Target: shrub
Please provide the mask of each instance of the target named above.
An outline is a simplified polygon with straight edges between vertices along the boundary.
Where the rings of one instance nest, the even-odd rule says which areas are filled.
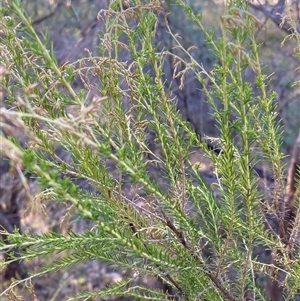
[[[185,55],[184,59],[166,50],[159,51],[153,41],[161,8],[158,1],[134,1],[136,5],[123,8],[118,1],[112,1],[108,10],[100,11],[98,17],[105,24],[98,57],[87,50],[87,57],[76,61],[58,65],[46,37],[39,36],[22,10],[19,1],[10,1],[2,8],[1,79],[11,109],[1,109],[2,126],[7,134],[14,128],[26,135],[27,147],[22,148],[15,139],[3,137],[3,153],[10,161],[12,169],[22,170],[24,174],[37,176],[42,190],[35,202],[49,198],[58,202],[66,202],[81,218],[91,221],[91,227],[81,234],[70,231],[66,234],[54,232],[38,234],[1,231],[9,238],[9,244],[2,243],[2,251],[18,248],[23,250],[21,258],[28,261],[40,256],[62,252],[64,256],[35,272],[29,279],[88,260],[97,260],[133,270],[133,275],[100,291],[82,292],[69,300],[120,295],[141,300],[242,300],[275,300],[283,296],[287,299],[295,297],[300,288],[299,257],[297,251],[298,218],[296,184],[286,190],[284,156],[280,149],[283,133],[276,120],[275,95],[266,93],[266,83],[269,77],[263,73],[259,57],[259,47],[255,41],[256,19],[247,9],[244,1],[229,1],[221,20],[222,35],[217,37],[202,25],[201,18],[184,1],[177,1],[202,32],[217,60],[213,70],[207,70],[193,58],[193,48],[184,49],[178,36],[169,29],[169,34]],[[173,57],[175,69],[174,77],[183,78],[191,70],[202,84],[208,102],[212,108],[220,135],[213,140],[216,150],[209,148],[206,139],[200,140],[187,122],[183,121],[163,81],[163,64],[168,55]],[[257,163],[253,154],[257,151],[262,151],[271,168],[273,181],[272,199],[264,199],[255,170]],[[215,170],[216,180],[211,187],[199,172],[199,165],[190,163],[189,157],[192,147],[199,147],[211,161]],[[165,290],[151,289],[143,285],[135,285],[135,278],[145,275],[156,276],[167,285]],[[243,79],[246,67],[252,69],[256,75],[255,81],[260,93],[257,97],[253,95],[251,85]],[[299,153],[296,145],[291,178],[296,179]],[[77,179],[83,179],[96,190],[92,193],[78,185]],[[72,84],[77,77],[84,83],[84,89],[75,92]],[[63,148],[69,155],[68,162],[56,154],[57,147]],[[117,173],[111,174],[109,164],[116,165]],[[271,260],[261,260],[261,254],[270,254]],[[1,266],[20,259],[11,254],[11,259]],[[97,90],[97,96],[89,98],[90,90]],[[121,53],[127,53],[128,60],[121,60]],[[126,194],[124,187],[130,187],[131,195]],[[7,17],[12,10],[16,18]],[[149,143],[149,134],[156,138]]]

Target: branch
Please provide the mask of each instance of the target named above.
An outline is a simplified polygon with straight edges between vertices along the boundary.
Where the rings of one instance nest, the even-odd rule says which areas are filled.
[[[260,4],[262,3],[256,4],[254,4],[249,1],[248,2],[249,6],[256,10],[263,12],[266,17],[270,19],[281,29],[289,34],[296,34],[300,35],[300,28],[293,28],[293,26],[287,21],[283,17],[283,15],[285,7],[285,0],[278,0],[278,2],[276,5]]]
[[[289,229],[293,227],[295,216],[295,207],[297,192],[297,186],[299,185],[300,177],[300,133],[295,143],[294,149],[292,154],[290,166],[288,171],[287,182],[286,194],[285,203],[285,218],[284,216],[285,231],[291,230]]]
[[[54,10],[50,13],[49,14],[42,17],[32,22],[32,25],[37,25],[41,23],[49,18],[50,18],[55,15],[55,14],[63,3],[63,1],[59,1],[56,6]]]

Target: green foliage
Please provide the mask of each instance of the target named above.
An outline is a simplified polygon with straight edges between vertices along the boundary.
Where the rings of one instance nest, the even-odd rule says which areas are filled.
[[[112,1],[107,11],[99,15],[105,25],[98,57],[91,54],[77,62],[70,62],[64,66],[58,66],[53,54],[46,46],[50,43],[41,39],[22,10],[21,2],[10,0],[1,13],[3,32],[0,49],[2,54],[0,62],[7,71],[1,79],[13,109],[1,111],[8,123],[12,123],[27,135],[29,141],[27,151],[1,136],[9,148],[2,151],[16,165],[24,165],[25,171],[37,175],[43,189],[50,189],[56,202],[65,201],[82,217],[91,221],[94,225],[82,234],[73,233],[8,234],[9,244],[2,243],[2,251],[20,247],[24,250],[20,258],[27,260],[51,254],[62,253],[62,259],[45,266],[31,278],[87,260],[97,260],[133,270],[135,275],[100,291],[80,293],[69,300],[105,296],[128,296],[138,300],[163,300],[167,298],[185,300],[241,300],[250,293],[252,300],[267,300],[261,283],[257,281],[258,275],[268,275],[267,265],[253,257],[253,252],[259,244],[273,250],[279,249],[283,256],[282,266],[288,267],[289,278],[286,282],[286,293],[293,297],[295,283],[299,282],[299,265],[292,267],[285,249],[265,227],[260,193],[253,169],[256,164],[253,154],[253,148],[262,150],[271,167],[278,185],[277,198],[283,198],[283,155],[280,150],[282,142],[282,130],[278,124],[274,95],[266,92],[267,76],[262,73],[258,46],[255,40],[256,20],[248,11],[244,1],[230,1],[221,19],[221,36],[217,37],[205,28],[192,8],[183,1],[177,1],[205,37],[218,62],[212,70],[207,70],[192,56],[192,50],[183,47],[178,36],[169,29],[169,34],[175,44],[186,55],[186,59],[165,50],[160,51],[154,43],[161,7],[158,1],[134,1],[136,5],[127,10],[122,9],[121,1]],[[163,65],[168,56],[172,57],[174,64],[183,66],[183,70],[173,76],[180,77],[191,71],[202,84],[209,103],[213,109],[220,135],[215,141],[221,152],[220,156],[209,150],[205,142],[200,141],[188,123],[182,120],[164,84]],[[199,173],[199,168],[188,161],[193,146],[200,147],[212,161],[217,174],[218,197]],[[137,275],[157,276],[172,289],[167,292],[134,284]],[[251,85],[244,80],[244,71],[248,67],[255,72],[259,95],[254,96]],[[86,180],[98,191],[93,194],[82,190],[69,177]],[[54,149],[61,145],[72,158],[67,163],[56,156]],[[147,132],[154,131],[158,153],[149,147]],[[121,189],[128,182],[139,197],[128,197]],[[76,77],[80,77],[85,89],[76,94],[72,84]],[[113,161],[119,173],[115,178],[106,166]],[[151,172],[152,166],[159,166],[161,172],[160,181]],[[11,18],[4,15],[12,11],[22,22],[18,24]],[[90,100],[88,96],[91,89],[97,89],[98,96]],[[124,61],[120,59],[125,52],[130,59]],[[129,106],[124,105],[124,99],[129,99]]]

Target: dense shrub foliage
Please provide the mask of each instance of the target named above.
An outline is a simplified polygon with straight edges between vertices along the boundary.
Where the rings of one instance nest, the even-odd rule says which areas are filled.
[[[67,204],[69,210],[61,218],[62,225],[69,215],[88,221],[88,227],[81,233],[72,230],[37,233],[2,230],[3,240],[0,247],[8,256],[1,266],[23,259],[26,263],[37,257],[61,255],[58,260],[53,260],[25,278],[32,279],[85,261],[96,260],[132,271],[128,276],[99,291],[80,292],[69,300],[119,296],[131,297],[138,300],[290,300],[299,296],[300,284],[298,243],[300,214],[298,209],[299,141],[295,148],[287,176],[281,145],[285,136],[278,120],[275,93],[267,93],[270,74],[264,74],[260,59],[259,47],[255,38],[260,25],[255,16],[250,13],[245,1],[228,1],[220,20],[220,36],[203,25],[202,16],[184,1],[177,1],[214,56],[212,69],[194,57],[198,50],[193,47],[185,48],[180,37],[169,27],[168,16],[159,1],[111,1],[109,7],[98,12],[98,19],[102,26],[98,53],[85,49],[86,56],[78,60],[58,62],[48,38],[35,30],[19,2],[11,0],[1,8],[1,40],[0,77],[5,106],[1,108],[2,145],[1,156],[10,162],[10,171],[19,175],[25,188],[29,179],[38,182],[40,190],[34,197],[29,196],[29,206],[32,210],[43,207],[44,202],[53,201]],[[164,76],[166,62],[172,62],[173,79],[184,87],[186,75],[193,74],[212,112],[218,132],[218,137],[201,137],[182,116],[176,106],[176,98],[167,84]],[[203,157],[209,160],[214,172],[214,180],[211,184],[201,173],[201,164],[192,163],[191,156],[194,150],[201,150]],[[163,21],[166,33],[172,44],[172,49],[162,48],[157,41],[157,31]],[[258,173],[259,153],[270,167],[271,176],[261,178]],[[139,277],[155,277],[163,286],[152,288],[137,281]],[[255,87],[245,79],[249,69],[254,75]],[[17,280],[0,294],[4,294],[25,280]],[[23,135],[22,144],[16,137],[15,132]]]

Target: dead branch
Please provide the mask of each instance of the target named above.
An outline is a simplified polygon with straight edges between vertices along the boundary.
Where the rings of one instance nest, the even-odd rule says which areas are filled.
[[[294,224],[295,213],[295,209],[296,197],[298,193],[297,189],[300,179],[300,133],[295,143],[291,159],[290,167],[289,168],[287,178],[287,182],[285,202],[285,215],[284,219],[285,231],[288,231],[293,228]]]
[[[292,260],[294,251],[292,238],[291,238],[290,234],[293,229],[297,229],[298,225],[295,225],[296,221],[296,211],[297,211],[295,207],[298,190],[297,186],[299,185],[300,175],[300,133],[295,143],[291,158],[290,166],[288,171],[287,178],[286,195],[284,201],[284,209],[283,220],[284,228],[280,234],[281,241],[288,246],[289,250],[288,251],[290,259]],[[270,300],[275,301],[282,301],[282,294],[284,290],[284,280],[286,276],[284,272],[285,268],[282,264],[282,258],[283,254],[277,251],[273,255],[272,262],[274,266],[271,271],[269,282],[269,294]]]
[[[285,0],[278,0],[278,3],[275,5],[270,5],[266,3],[264,4],[258,3],[260,4],[253,4],[252,2],[248,1],[250,7],[251,7],[256,10],[263,12],[264,15],[268,18],[272,20],[278,27],[284,31],[289,34],[300,34],[300,27],[299,27],[295,29],[283,16],[285,8]]]
[[[63,3],[63,1],[59,1],[56,6],[54,10],[50,13],[32,22],[32,25],[37,25],[41,23],[55,15],[57,11],[58,11],[60,7]]]

